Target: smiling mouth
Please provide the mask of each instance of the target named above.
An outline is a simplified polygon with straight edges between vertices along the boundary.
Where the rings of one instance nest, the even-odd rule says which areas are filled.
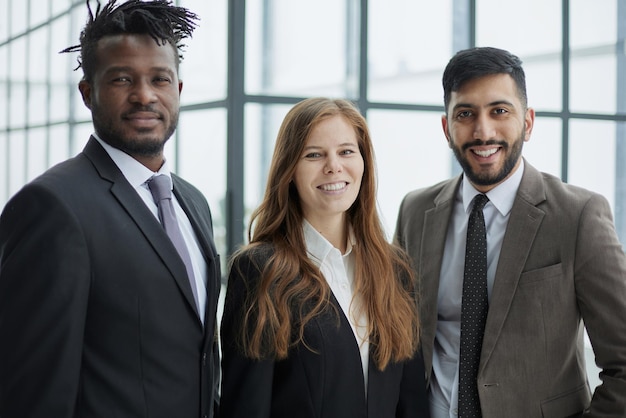
[[[485,158],[489,157],[494,154],[500,150],[500,146],[496,148],[492,148],[485,150],[472,149],[471,151],[475,154],[481,157]]]
[[[336,182],[338,183],[333,183],[325,184],[318,186],[318,188],[324,191],[337,191],[347,187],[348,183],[346,182]]]

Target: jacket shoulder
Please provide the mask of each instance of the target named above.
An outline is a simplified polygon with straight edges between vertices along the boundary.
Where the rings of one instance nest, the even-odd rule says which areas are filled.
[[[406,208],[413,208],[418,207],[431,206],[453,198],[454,197],[454,193],[459,182],[459,177],[455,177],[424,188],[413,190],[406,194],[401,203],[401,211],[406,210]]]

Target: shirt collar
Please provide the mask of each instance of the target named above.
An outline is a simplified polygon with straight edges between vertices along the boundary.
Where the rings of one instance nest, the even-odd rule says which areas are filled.
[[[336,248],[305,219],[303,219],[303,232],[309,258],[319,266],[320,266],[333,250],[339,255],[342,256],[337,248]],[[353,247],[354,239],[353,229],[350,226],[346,253],[342,255],[345,257],[350,255]]]
[[[92,133],[94,137],[106,151],[130,184],[136,188],[141,186],[156,174],[163,174],[171,177],[167,160],[165,160],[159,171],[155,173],[126,153],[110,145],[104,141],[96,133]]]
[[[502,216],[506,216],[511,211],[524,171],[524,161],[522,157],[519,168],[506,180],[488,192],[486,194],[490,201]],[[471,211],[471,203],[475,196],[481,193],[475,189],[469,181],[463,176],[461,187],[463,206],[467,214]]]

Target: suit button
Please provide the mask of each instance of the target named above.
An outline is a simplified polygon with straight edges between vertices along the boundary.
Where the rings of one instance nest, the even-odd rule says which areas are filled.
[[[207,357],[207,353],[205,352],[203,352],[202,357],[202,366],[205,367],[207,362],[206,363]]]

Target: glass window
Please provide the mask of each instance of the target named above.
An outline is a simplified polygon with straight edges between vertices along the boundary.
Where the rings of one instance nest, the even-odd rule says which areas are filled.
[[[61,50],[79,43],[78,36],[70,38],[69,29],[69,17],[66,15],[51,22],[48,28],[50,40],[50,46],[46,53],[50,55],[51,64],[49,74],[50,79],[54,82],[66,82],[72,70],[77,67],[77,63],[78,53],[70,53],[58,54]],[[82,72],[78,71],[80,74],[82,77]]]
[[[0,129],[0,207],[3,207],[5,202],[9,199],[9,182],[12,175],[12,171],[9,162],[9,155],[8,134],[4,131]]]
[[[379,110],[370,110],[367,115],[376,156],[378,176],[378,201],[387,235],[391,239],[394,231],[397,214],[401,201],[405,194],[414,189],[429,186],[450,177],[452,155],[442,130],[440,112],[411,112]]]
[[[12,81],[9,86],[9,96],[11,101],[8,112],[9,116],[9,127],[23,129],[26,122],[26,103],[27,99],[26,94],[26,86],[24,81]]]
[[[52,14],[53,16],[59,14],[68,10],[71,4],[72,0],[48,0],[52,9]]]
[[[10,106],[9,104],[8,61],[8,56],[9,46],[5,45],[0,47],[0,133],[8,124],[8,114]]]
[[[47,86],[42,83],[30,83],[28,91],[28,125],[41,125],[47,122],[48,110],[48,101]]]
[[[571,60],[571,67],[570,110],[574,112],[599,113],[615,113],[617,102],[617,61],[614,52],[610,51],[605,53],[595,53],[591,55],[574,55]],[[599,76],[599,69],[601,69],[601,76]]]
[[[568,182],[600,193],[608,199],[611,207],[615,209],[615,198],[616,166],[617,162],[615,158],[616,152],[616,123],[611,121],[576,120],[572,120],[570,124],[569,167]],[[618,162],[623,165],[623,160]]]
[[[9,14],[9,6],[10,0],[0,0],[0,22],[3,24],[0,24],[0,41],[5,40],[8,36],[9,22],[11,17]],[[6,61],[1,61],[4,62]]]
[[[523,151],[523,156],[532,166],[541,171],[549,173],[557,177],[561,177],[561,171],[562,167],[561,163],[562,141],[562,123],[560,119],[543,117],[536,117],[532,133],[529,141],[524,144]]]
[[[51,91],[50,122],[66,122],[69,117],[69,96],[68,85],[64,84],[53,84],[51,87]]]
[[[212,214],[216,246],[219,254],[227,254],[226,247],[226,232],[225,228],[226,218],[226,145],[226,113],[224,109],[181,112],[176,136],[166,146],[167,158],[178,162],[170,168],[199,189],[206,197],[210,206]],[[223,269],[227,267],[227,263],[225,259],[222,265]]]
[[[10,197],[14,194],[23,186],[26,181],[25,172],[26,157],[25,152],[26,135],[24,130],[16,130],[8,133],[8,138],[9,142],[6,148],[7,162],[10,172],[8,184],[8,191]]]
[[[183,0],[180,5],[187,8],[198,15],[200,19],[191,39],[186,39],[182,42],[186,45],[183,60],[180,67],[181,78],[185,84],[181,98],[181,104],[200,103],[206,101],[222,99],[226,96],[227,54],[227,1],[223,0],[208,1],[204,0]]]
[[[302,97],[313,95],[344,96],[353,96],[357,85],[357,75],[354,70],[357,59],[358,44],[357,29],[355,21],[356,0],[320,0],[313,2],[306,2],[287,0],[275,0],[268,2],[257,0],[251,0],[246,3],[246,94],[263,94]],[[263,3],[270,5],[265,11],[262,7]]]
[[[613,0],[603,0],[592,3],[581,0],[572,0],[570,4],[570,29],[571,35],[570,46],[572,51],[571,66],[570,110],[576,112],[607,113],[615,113],[617,100],[616,93],[616,53],[615,48],[617,37],[617,2]]]
[[[526,76],[527,93],[529,106],[533,107],[538,111],[562,111],[562,82],[563,78],[562,73],[562,59],[559,53],[545,55],[520,57],[523,62],[524,69]]]
[[[47,145],[47,166],[49,167],[59,163],[70,157],[69,138],[69,129],[68,125],[57,125],[49,127],[49,141]]]
[[[28,1],[13,1],[5,0],[9,3],[8,8],[10,12],[10,19],[9,23],[10,31],[10,36],[15,36],[24,32],[27,27],[27,11]]]
[[[602,45],[610,45],[615,42],[617,30],[617,0],[598,0],[591,2],[584,0],[569,0],[570,20],[570,47],[575,50],[579,50]]]
[[[26,142],[23,144],[25,149],[27,161],[26,162],[26,181],[30,181],[39,175],[48,168],[46,154],[47,154],[46,135],[46,129],[44,128],[29,129],[26,134]]]
[[[28,97],[28,125],[41,125],[47,121],[49,104],[47,95],[48,87],[46,83],[48,72],[49,43],[47,41],[48,37],[48,29],[43,27],[29,34],[28,41]]]
[[[92,123],[88,123],[82,123],[74,125],[72,129],[73,135],[67,143],[67,148],[69,153],[68,157],[72,157],[76,155],[82,151],[88,141],[93,131]]]
[[[506,49],[521,57],[530,55],[552,53],[560,51],[562,42],[562,14],[561,3],[556,1],[548,2],[544,0],[527,0],[523,2],[510,2],[504,8],[500,0],[476,0],[476,41],[479,46],[491,46]]]
[[[28,4],[28,10],[30,14],[29,19],[29,25],[32,27],[45,23],[49,16],[50,4],[50,0],[47,2],[40,0],[26,0],[22,2]]]
[[[286,114],[292,106],[288,105],[268,105],[248,104],[245,109],[245,133],[244,154],[245,158],[244,165],[244,205],[245,209],[244,230],[245,237],[241,238],[247,240],[247,229],[252,211],[256,209],[261,202],[266,188],[267,177],[277,135],[281,124]]]
[[[24,51],[24,55],[28,54],[28,68],[27,74],[28,81],[32,83],[43,82],[47,79],[48,71],[48,58],[50,55],[50,45],[48,41],[49,35],[47,27],[42,27],[29,34],[28,39],[28,51]]]
[[[508,3],[504,8],[499,0],[476,0],[476,43],[480,46],[491,46],[506,49],[516,55],[523,61],[527,79],[527,88],[529,96],[537,108],[548,110],[560,110],[562,101],[561,51],[562,39],[562,14],[560,2],[547,2],[543,0],[532,0]]]
[[[410,0],[371,0],[369,4],[368,65],[368,100],[376,102],[400,102],[442,105],[441,74],[452,52],[452,0],[429,2],[426,13],[423,3]]]

